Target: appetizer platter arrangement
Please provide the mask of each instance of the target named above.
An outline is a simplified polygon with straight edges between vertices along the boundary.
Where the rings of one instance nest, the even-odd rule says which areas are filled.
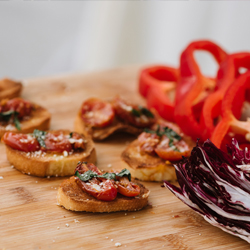
[[[7,84],[11,90],[8,96],[0,97],[0,134],[1,138],[0,151],[0,193],[1,197],[0,210],[0,249],[111,249],[115,248],[132,249],[247,249],[250,241],[249,212],[250,177],[249,172],[250,155],[248,148],[250,129],[246,117],[249,83],[250,53],[238,53],[230,55],[217,45],[209,41],[196,41],[189,44],[181,54],[179,69],[173,68],[163,65],[155,65],[147,67],[133,66],[89,74],[78,74],[36,79],[28,79],[21,84],[7,79],[0,81],[0,92],[6,92]],[[211,54],[218,64],[218,75],[208,78],[202,74],[194,56],[195,50],[204,50]]]

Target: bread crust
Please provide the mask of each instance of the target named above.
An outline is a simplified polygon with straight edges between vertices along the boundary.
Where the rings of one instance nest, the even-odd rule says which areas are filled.
[[[151,192],[147,189],[141,184],[133,180],[136,184],[140,186],[140,195],[136,197],[126,197],[122,195],[118,194],[115,200],[111,201],[102,201],[98,200],[92,196],[84,192],[77,184],[73,175],[71,178],[63,181],[58,190],[57,199],[58,205],[62,206],[68,210],[77,211],[81,211],[97,213],[109,212],[126,211],[134,211],[139,210],[147,206],[149,193]]]
[[[138,140],[136,139],[130,144],[126,148],[121,155],[122,160],[127,164],[126,168],[131,172],[132,176],[140,180],[145,181],[155,181],[159,182],[164,180],[171,181],[176,181],[176,175],[174,166],[168,161],[162,159],[156,155],[152,155],[145,153],[141,153]]]
[[[22,83],[20,82],[14,81],[10,79],[6,78],[0,80],[0,100],[5,99],[9,99],[20,96],[22,89]]]
[[[94,140],[98,141],[103,140],[110,136],[112,134],[119,131],[124,132],[126,132],[130,134],[138,135],[144,130],[140,128],[137,128],[128,124],[122,122],[115,118],[111,125],[101,128],[92,127],[85,124],[81,117],[81,111],[79,111],[75,120],[75,131],[79,133],[83,133],[87,132],[92,138]]]
[[[40,151],[31,153],[27,153],[22,151],[16,150],[6,145],[6,152],[8,161],[18,170],[25,174],[41,177],[56,176],[68,176],[73,175],[77,164],[80,161],[85,161],[93,163],[97,162],[96,161],[96,151],[93,142],[89,136],[88,138],[86,138],[87,141],[85,150],[82,152],[75,152],[71,155],[66,156],[53,154],[54,153],[48,153],[44,154]]]
[[[38,105],[34,104],[32,104],[35,108],[35,110],[33,110],[31,116],[30,115],[29,119],[20,121],[21,126],[21,130],[19,130],[13,125],[15,124],[0,125],[0,137],[2,137],[3,136],[5,132],[10,131],[10,132],[23,133],[32,133],[34,130],[35,129],[43,130],[44,131],[49,129],[50,125],[51,116],[49,112],[44,108]]]

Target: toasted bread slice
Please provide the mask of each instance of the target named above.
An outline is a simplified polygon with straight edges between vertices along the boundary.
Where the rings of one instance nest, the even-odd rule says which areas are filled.
[[[22,89],[22,84],[19,82],[17,82],[7,78],[0,80],[0,100],[5,99],[9,99],[20,96]]]
[[[94,140],[98,141],[103,140],[110,136],[112,134],[119,131],[126,132],[131,134],[138,135],[144,130],[140,128],[137,128],[128,124],[122,122],[115,118],[112,124],[108,126],[103,128],[99,128],[88,126],[85,124],[81,117],[81,113],[79,112],[76,118],[75,123],[75,131],[79,133],[85,133],[87,132],[92,138]]]
[[[129,211],[134,211],[139,210],[146,206],[148,202],[149,190],[145,188],[141,183],[135,182],[136,184],[140,186],[140,195],[135,197],[126,197],[122,195],[118,194],[114,201],[101,201],[86,193],[78,186],[75,180],[74,176],[69,179],[63,181],[58,190],[57,200],[58,204],[69,210],[76,211],[96,212],[101,213],[106,212]]]
[[[128,145],[126,149],[122,152],[121,157],[123,161],[127,164],[126,168],[131,172],[132,176],[140,180],[145,181],[157,181],[159,182],[164,180],[171,181],[175,181],[176,179],[175,169],[171,163],[162,159],[156,155],[152,155],[145,153],[141,153],[139,143],[137,139],[132,142],[132,143]]]
[[[25,174],[41,177],[52,176],[69,176],[74,174],[75,167],[79,161],[96,162],[96,153],[95,149],[94,144],[89,136],[86,140],[86,147],[84,151],[80,152],[75,152],[66,156],[50,153],[43,153],[40,151],[31,152],[27,153],[22,151],[16,150],[6,145],[6,152],[8,161],[18,170]]]
[[[10,131],[12,132],[31,133],[36,129],[42,130],[44,131],[49,129],[51,116],[49,112],[44,108],[38,105],[34,104],[33,103],[34,109],[31,114],[31,116],[27,119],[20,121],[21,129],[22,130],[18,130],[14,125],[15,124],[0,124],[0,137],[2,137],[5,132]]]

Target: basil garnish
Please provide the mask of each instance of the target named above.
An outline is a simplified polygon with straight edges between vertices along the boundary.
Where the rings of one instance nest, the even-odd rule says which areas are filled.
[[[120,173],[116,174],[117,173],[109,173],[107,172],[102,175],[98,175],[98,174],[90,170],[86,171],[84,174],[80,174],[77,170],[75,173],[75,176],[79,178],[80,180],[85,182],[93,178],[98,178],[96,177],[108,179],[111,180],[111,179],[116,180],[116,176],[123,177],[128,177],[129,181],[131,181],[131,175],[129,170],[125,169],[123,169]]]
[[[173,151],[177,151],[179,152],[178,148],[174,146],[173,141],[174,143],[174,139],[178,141],[180,141],[182,137],[173,130],[171,128],[165,127],[161,130],[159,125],[158,124],[157,130],[144,129],[146,130],[143,130],[147,133],[155,134],[161,137],[164,135],[168,137],[169,139],[169,147],[174,147]]]
[[[33,131],[33,136],[36,138],[39,143],[41,147],[46,148],[45,139],[46,132],[45,131],[41,131],[36,129]]]
[[[18,112],[14,110],[8,110],[10,111],[2,112],[0,114],[0,118],[6,122],[8,122],[13,116],[13,120],[15,127],[19,130],[21,130],[21,126],[20,122],[18,118],[19,112]]]
[[[138,106],[138,109],[134,109],[134,107],[131,111],[132,115],[133,115],[137,117],[141,117],[139,116],[144,115],[147,117],[154,118],[154,115],[151,111],[144,107],[140,106]]]

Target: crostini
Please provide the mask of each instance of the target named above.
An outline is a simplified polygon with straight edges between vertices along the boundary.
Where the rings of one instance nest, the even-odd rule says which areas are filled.
[[[0,100],[5,99],[9,99],[20,96],[22,89],[22,84],[23,83],[19,82],[6,78],[0,80]]]
[[[91,98],[83,102],[80,110],[76,118],[75,125],[75,131],[82,133],[87,130],[88,135],[89,133],[94,140],[102,140],[106,138],[112,134],[116,132],[121,131],[136,135],[140,134],[144,128],[148,128],[152,126],[156,121],[156,116],[153,111],[146,108],[140,105],[132,104],[124,100],[119,97],[115,97],[112,101],[104,101],[97,98]]]
[[[76,164],[80,161],[96,162],[96,154],[94,144],[90,137],[75,132],[71,132],[66,130],[50,131],[47,132],[38,130],[34,130],[33,134],[26,134],[9,132],[5,133],[2,139],[6,146],[6,152],[8,161],[18,170],[25,174],[41,177],[56,176],[66,176],[73,175]]]
[[[19,98],[14,98],[12,99],[7,99],[1,100],[0,105],[0,137],[2,137],[4,133],[8,131],[17,132],[28,133],[33,132],[34,129],[46,130],[49,129],[51,116],[49,112],[44,108],[36,104],[30,102],[26,100]]]
[[[101,213],[106,212],[129,211],[135,211],[144,208],[148,202],[149,190],[144,187],[143,185],[134,180],[131,181],[131,176],[128,170],[124,169],[119,173],[103,173],[93,164],[85,162],[79,162],[75,171],[75,176],[73,176],[69,179],[63,181],[58,190],[57,201],[59,205],[69,210],[75,211],[96,212]]]
[[[138,179],[144,181],[161,181],[166,180],[171,181],[175,181],[176,179],[175,169],[171,163],[181,160],[183,156],[187,158],[190,154],[192,149],[195,144],[190,138],[183,135],[175,124],[168,122],[164,122],[160,125],[154,126],[154,130],[147,129],[142,133],[138,137],[138,138],[128,145],[121,155],[122,160],[125,162],[126,166],[130,171],[133,176]]]

